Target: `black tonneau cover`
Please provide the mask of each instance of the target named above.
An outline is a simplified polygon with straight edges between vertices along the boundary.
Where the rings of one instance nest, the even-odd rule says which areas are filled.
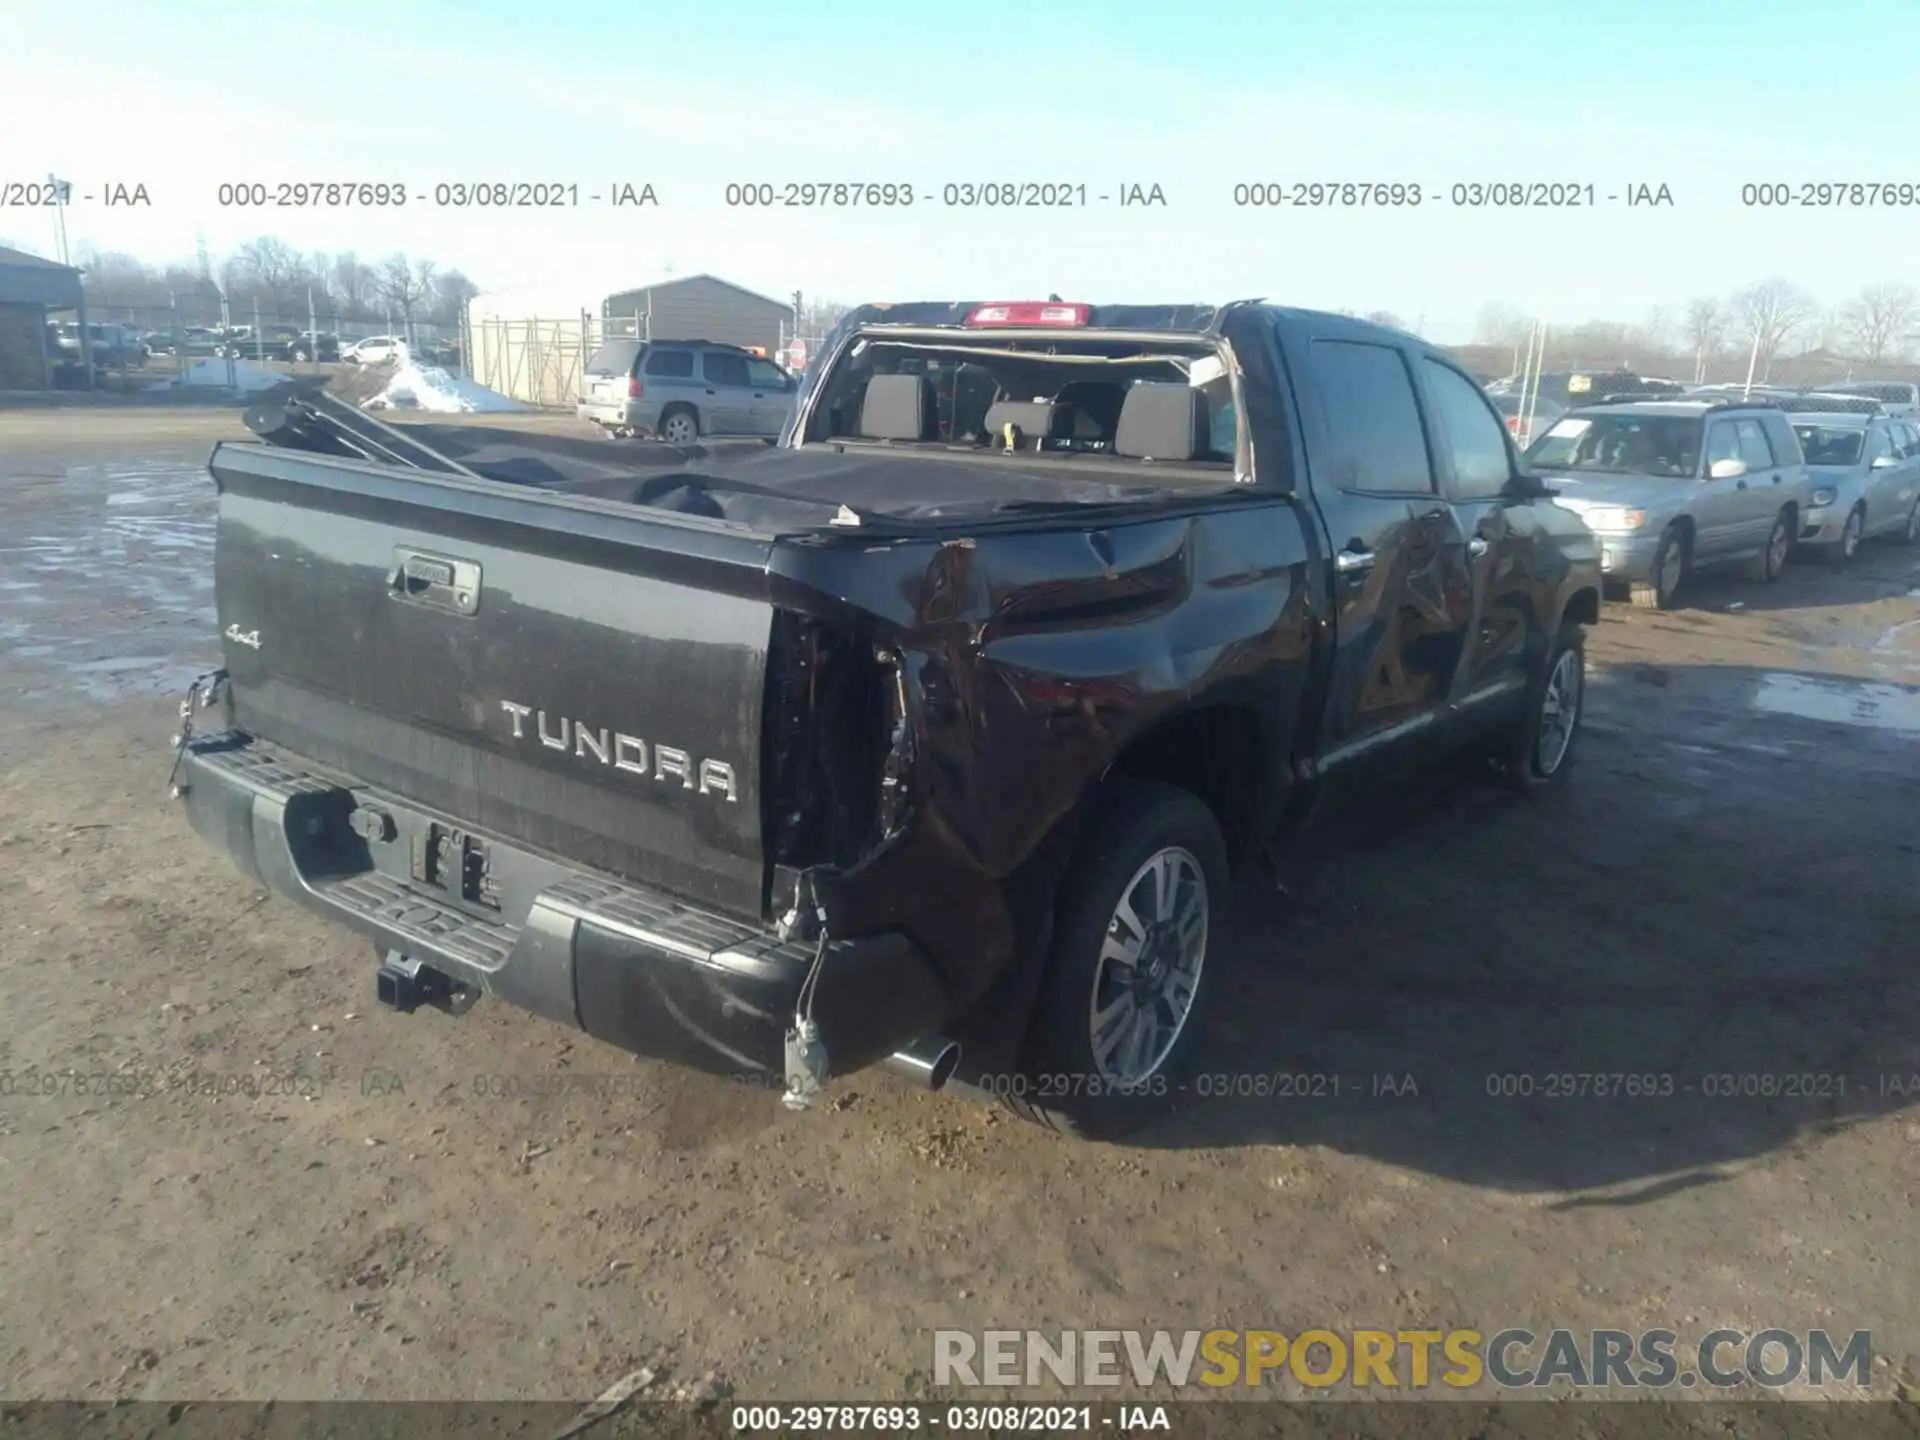
[[[1136,460],[1103,456],[1011,456],[960,446],[901,446],[855,440],[776,449],[756,439],[710,441],[687,447],[471,425],[416,423],[392,427],[328,395],[312,392],[260,401],[247,416],[251,429],[275,446],[475,477],[726,521],[766,536],[811,531],[852,518],[856,523],[983,519],[1053,507],[1129,505],[1236,489],[1229,466],[1161,466],[1164,479]]]

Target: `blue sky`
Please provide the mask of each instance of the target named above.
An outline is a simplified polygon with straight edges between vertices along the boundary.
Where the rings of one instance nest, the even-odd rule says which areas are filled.
[[[0,20],[0,179],[145,182],[150,210],[76,209],[68,221],[73,238],[165,260],[275,232],[306,250],[427,253],[483,284],[586,298],[674,273],[709,270],[763,291],[854,299],[1059,293],[1093,298],[1214,299],[1255,294],[1311,305],[1391,309],[1442,339],[1465,338],[1482,303],[1497,299],[1560,324],[1600,315],[1625,319],[1782,273],[1834,303],[1871,281],[1920,282],[1920,209],[1753,210],[1741,206],[1742,182],[1860,179],[1920,186],[1920,86],[1913,81],[1911,6],[1871,2],[1807,7],[1583,0],[1567,18],[1542,18],[1543,6],[1379,0],[1371,5],[876,3],[513,4],[490,0],[312,8],[122,0],[8,0]],[[617,180],[652,183],[662,203],[650,210],[462,211],[411,203],[402,212],[243,210],[217,204],[222,180],[397,180],[428,194],[439,181],[498,179],[576,182],[584,195]],[[1511,179],[1590,183],[1602,197],[1639,182],[1672,188],[1671,210],[1476,211],[1431,202],[1406,210],[1248,210],[1232,204],[1236,181],[1349,180],[1451,185]],[[728,180],[904,181],[935,200],[904,211],[739,211],[724,204]],[[1165,209],[959,210],[937,203],[945,183],[986,180],[1083,182],[1096,194],[1130,182],[1163,187]],[[50,247],[52,223],[39,212],[0,210],[0,239]],[[68,120],[76,82],[94,102],[84,120]],[[97,107],[102,94],[125,100],[119,116]]]

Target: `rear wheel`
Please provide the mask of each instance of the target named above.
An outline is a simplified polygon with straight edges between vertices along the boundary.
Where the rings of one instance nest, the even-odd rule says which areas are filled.
[[[1785,567],[1793,536],[1792,512],[1783,508],[1775,519],[1763,550],[1746,563],[1747,578],[1764,583],[1776,582]]]
[[[662,418],[659,434],[669,444],[684,446],[696,443],[699,436],[699,428],[696,413],[688,407],[678,407],[667,412]]]
[[[1082,1139],[1112,1138],[1130,1132],[1172,1106],[1204,1003],[1218,989],[1217,962],[1209,966],[1212,923],[1229,881],[1225,846],[1211,809],[1187,790],[1158,782],[1124,780],[1112,782],[1089,826],[1085,847],[1063,884],[1047,972],[1024,1047],[1022,1068],[1005,1099],[1019,1115]]]
[[[1895,535],[1896,543],[1909,546],[1920,544],[1920,499],[1916,499],[1909,511],[1902,529]]]
[[[1687,556],[1684,536],[1678,527],[1670,526],[1662,535],[1650,575],[1646,580],[1632,582],[1629,598],[1636,607],[1660,610],[1674,609],[1678,589],[1685,576]]]

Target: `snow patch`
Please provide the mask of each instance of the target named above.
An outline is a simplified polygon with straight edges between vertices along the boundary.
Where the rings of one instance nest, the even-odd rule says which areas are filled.
[[[419,364],[402,348],[396,372],[382,391],[363,402],[363,408],[374,409],[395,408],[416,409],[442,413],[503,413],[528,411],[533,407],[437,366]]]

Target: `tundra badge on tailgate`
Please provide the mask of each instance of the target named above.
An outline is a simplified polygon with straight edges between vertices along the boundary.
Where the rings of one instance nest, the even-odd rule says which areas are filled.
[[[682,748],[653,743],[605,728],[597,729],[579,721],[504,699],[500,707],[510,717],[514,739],[536,738],[547,748],[615,769],[661,781],[677,779],[683,788],[723,797],[731,803],[740,800],[733,765],[710,759],[698,759]],[[534,731],[528,732],[525,721],[534,719]]]

